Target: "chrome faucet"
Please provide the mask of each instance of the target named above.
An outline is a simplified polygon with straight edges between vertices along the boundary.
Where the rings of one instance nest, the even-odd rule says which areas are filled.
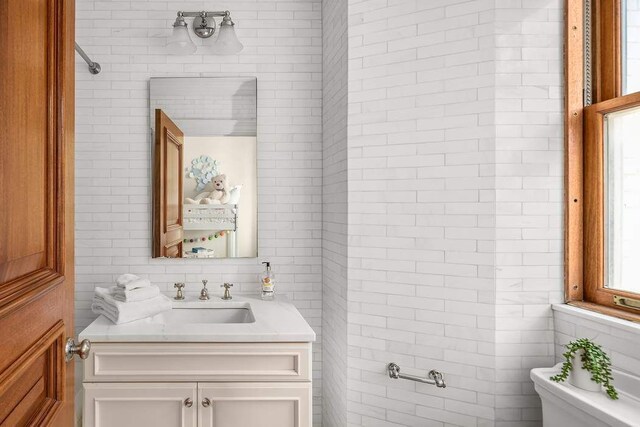
[[[183,291],[183,289],[185,286],[185,284],[180,282],[174,284],[174,288],[178,289],[177,290],[177,293],[175,297],[173,298],[176,300],[183,300],[185,299]]]
[[[209,300],[209,296],[207,286],[208,280],[202,280],[203,285],[203,289],[201,291],[199,299],[204,301],[205,300]]]
[[[222,298],[224,300],[231,300],[232,298],[231,294],[230,293],[230,288],[233,287],[233,284],[228,283],[224,283],[224,285],[221,285],[221,289],[222,287],[226,290],[224,290],[224,294]]]

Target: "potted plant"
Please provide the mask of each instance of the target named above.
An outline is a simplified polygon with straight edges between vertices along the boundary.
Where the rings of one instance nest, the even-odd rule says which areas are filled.
[[[562,382],[569,378],[571,384],[579,388],[592,391],[600,391],[602,386],[610,398],[614,400],[618,399],[618,394],[611,382],[613,379],[611,371],[611,363],[609,358],[605,351],[598,345],[586,338],[582,338],[571,342],[566,345],[567,350],[563,355],[565,359],[562,365],[560,373],[550,378],[554,382]],[[578,359],[580,359],[581,365],[581,369],[577,369]]]

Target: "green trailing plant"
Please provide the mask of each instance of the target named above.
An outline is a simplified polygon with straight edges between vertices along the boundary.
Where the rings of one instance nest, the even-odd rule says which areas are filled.
[[[573,368],[572,360],[581,349],[583,351],[581,355],[582,368],[588,371],[591,375],[591,380],[604,387],[609,397],[614,400],[618,400],[618,394],[611,382],[613,379],[611,369],[611,363],[609,358],[605,351],[600,346],[585,338],[582,338],[571,342],[566,345],[567,350],[563,355],[565,359],[559,374],[549,378],[553,381],[560,382],[567,380],[570,372]]]

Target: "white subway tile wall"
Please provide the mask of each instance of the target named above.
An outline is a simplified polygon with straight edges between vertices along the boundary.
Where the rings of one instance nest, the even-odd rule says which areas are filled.
[[[95,318],[88,308],[94,286],[108,286],[119,273],[132,272],[148,276],[170,295],[173,282],[186,281],[188,294],[197,295],[200,279],[235,282],[240,293],[257,292],[258,261],[270,259],[278,275],[279,291],[288,294],[318,334],[314,357],[314,424],[329,426],[540,426],[539,402],[528,376],[529,368],[552,365],[555,356],[551,304],[562,300],[562,0],[261,0],[224,2],[142,0],[133,2],[81,0],[77,2],[77,41],[102,65],[103,73],[91,76],[80,59],[77,64],[76,175],[77,330]],[[152,76],[250,76],[258,77],[259,192],[260,260],[154,260],[150,259],[150,145],[148,123],[148,79]],[[230,9],[245,49],[239,56],[166,56],[162,47],[177,10]],[[447,389],[387,378],[384,366],[393,360],[406,372],[423,376],[432,367],[445,373]]]
[[[348,244],[348,421],[350,425],[402,426],[445,425],[540,425],[540,404],[529,378],[529,368],[553,364],[553,328],[550,303],[562,301],[562,62],[562,2],[558,0],[530,1],[437,1],[349,0]],[[395,361],[412,373],[423,374],[432,367],[445,372],[449,388],[443,390],[405,382],[393,382],[385,377],[384,364]]]
[[[314,346],[314,423],[321,426],[321,330],[322,272],[321,268],[322,186],[322,59],[321,0],[185,1],[139,0],[135,1],[79,0],[77,4],[77,41],[102,67],[102,72],[95,76],[88,73],[86,66],[78,57],[76,77],[76,329],[81,330],[96,317],[89,309],[94,286],[109,286],[120,273],[131,272],[148,277],[166,293],[171,295],[173,282],[187,282],[187,295],[197,295],[204,277],[211,283],[233,282],[238,293],[257,293],[261,260],[270,260],[278,277],[278,292],[288,295],[317,333],[318,341]],[[217,260],[151,260],[151,191],[148,81],[151,76],[241,76],[257,76],[258,95],[259,259]],[[164,46],[177,10],[213,10],[231,10],[238,35],[246,48],[237,56],[200,55],[166,56]]]
[[[325,426],[346,426],[347,404],[346,372],[347,350],[347,199],[347,15],[347,2],[343,0],[324,0],[323,5],[323,216],[322,241],[323,293],[322,324],[323,336],[323,418]]]
[[[486,1],[407,1],[349,0],[349,116],[348,121],[349,207],[349,292],[348,425],[395,426],[490,425],[494,420],[493,397],[494,359],[494,242],[495,238],[494,139],[494,3]],[[399,364],[404,372],[424,376],[431,368],[444,372],[447,389],[407,381],[389,379],[384,369],[389,361]]]
[[[524,0],[520,1],[496,1],[495,19],[496,37],[496,180],[496,383],[495,388],[496,426],[541,425],[540,402],[528,375],[531,368],[554,365],[553,322],[550,304],[563,301],[563,76],[562,53],[564,1],[559,0]]]

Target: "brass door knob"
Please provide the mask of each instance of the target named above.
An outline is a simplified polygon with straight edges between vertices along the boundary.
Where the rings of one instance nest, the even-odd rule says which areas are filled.
[[[86,359],[89,355],[91,349],[91,345],[90,341],[86,339],[81,341],[80,344],[76,344],[73,338],[68,338],[65,345],[65,358],[67,362],[71,360],[74,355],[78,355],[82,360]]]

